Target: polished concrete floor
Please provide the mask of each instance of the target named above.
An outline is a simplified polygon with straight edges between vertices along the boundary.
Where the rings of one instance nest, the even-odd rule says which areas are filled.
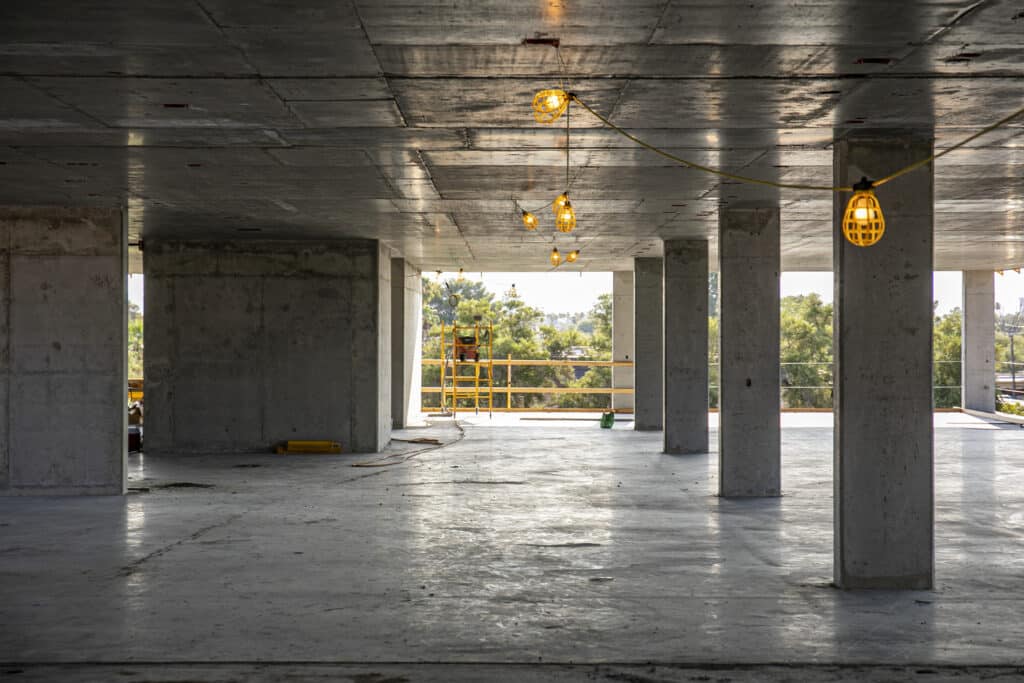
[[[390,455],[130,458],[131,494],[123,498],[0,498],[0,678],[16,680],[350,680],[354,681],[585,680],[975,680],[1024,677],[1024,429],[960,414],[936,415],[937,589],[929,592],[845,592],[832,589],[831,416],[786,414],[783,419],[784,498],[729,501],[716,497],[716,455],[667,456],[660,453],[660,433],[634,433],[627,423],[602,431],[595,422],[472,418],[464,420],[464,436],[449,422],[403,433],[404,438],[435,435],[452,444],[436,450],[401,442]]]

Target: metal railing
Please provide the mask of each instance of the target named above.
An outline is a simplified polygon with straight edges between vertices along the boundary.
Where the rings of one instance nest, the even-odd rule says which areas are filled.
[[[613,410],[619,413],[633,413],[631,408],[613,408],[609,406],[582,406],[572,407],[550,406],[514,406],[513,395],[602,395],[610,397],[614,394],[623,395],[633,395],[633,388],[612,387],[534,386],[513,386],[513,367],[587,367],[633,367],[633,361],[622,361],[533,359],[514,359],[508,357],[504,359],[493,359],[494,371],[502,371],[504,376],[504,384],[500,384],[496,377],[494,382],[493,397],[504,397],[504,406],[494,402],[492,412],[517,412],[534,411],[557,412],[605,412]],[[442,390],[441,386],[422,386],[422,396],[440,394]],[[437,358],[424,358],[422,362],[423,366],[437,366],[440,370],[441,360]],[[442,409],[439,404],[422,404],[422,410],[437,411]]]
[[[496,380],[494,391],[496,397],[504,396],[504,405],[495,404],[494,412],[540,411],[549,412],[590,412],[610,410],[610,396],[615,395],[633,395],[633,389],[621,387],[518,386],[512,385],[513,367],[634,367],[633,361],[551,360],[506,359],[494,361],[495,370],[504,370],[504,386]],[[783,411],[832,411],[833,391],[833,361],[816,362],[781,362],[780,367],[780,404]],[[961,405],[960,361],[934,361],[933,366],[933,395],[937,409],[952,409]],[[538,405],[514,406],[513,395],[574,395],[584,394],[609,396],[609,405],[585,407],[565,407]],[[717,411],[719,387],[719,362],[710,362],[709,367],[709,408]],[[423,397],[441,393],[441,387],[424,385],[422,389]],[[1024,367],[1018,369],[1019,396],[1024,398]],[[441,365],[440,359],[423,359],[424,367]],[[938,383],[940,374],[944,375],[958,384]],[[441,410],[440,404],[424,404],[423,410]],[[955,366],[955,370],[951,373],[939,373],[942,366]],[[632,409],[620,409],[615,412],[631,413]],[[1001,380],[997,377],[997,384],[1001,387]]]

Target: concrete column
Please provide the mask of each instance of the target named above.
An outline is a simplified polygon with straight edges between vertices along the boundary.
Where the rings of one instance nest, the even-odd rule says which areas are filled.
[[[834,513],[835,583],[842,588],[931,589],[934,575],[933,511],[932,322],[933,223],[933,169],[930,165],[876,190],[887,224],[885,235],[875,246],[863,248],[848,243],[842,235],[841,223],[848,192],[834,196],[835,347]],[[932,137],[914,132],[864,131],[855,137],[835,143],[835,184],[848,186],[865,176],[873,179],[932,154]]]
[[[989,412],[995,412],[995,367],[994,363],[995,345],[994,274],[990,271],[963,271],[963,307],[961,358],[962,406],[968,409]]]
[[[664,403],[665,407],[664,451],[671,454],[704,453],[709,451],[708,420],[708,244],[706,240],[680,240],[664,241],[665,301],[664,311],[665,351],[664,355],[665,369]]]
[[[634,361],[634,274],[630,271],[617,271],[613,273],[612,314],[612,358],[616,361]],[[634,369],[630,367],[612,367],[612,388],[634,388]],[[611,398],[611,407],[616,410],[633,408],[634,404],[633,396],[628,394],[613,394]]]
[[[778,207],[736,205],[721,209],[719,217],[719,251],[721,288],[720,317],[720,359],[719,493],[723,496],[779,496],[781,490],[779,317],[780,313],[780,224]]]
[[[402,258],[392,258],[391,263],[391,286],[392,296],[391,319],[392,357],[391,361],[392,383],[391,394],[392,406],[391,410],[393,427],[404,428],[419,421],[422,380],[421,366],[422,356],[422,274]]]
[[[125,231],[120,211],[100,209],[32,208],[0,208],[0,495],[9,494],[123,494],[125,483],[126,427],[126,332],[127,320]]]
[[[146,452],[230,452],[265,451],[289,439],[326,439],[339,441],[346,452],[379,451],[391,436],[391,258],[374,239],[308,243],[280,241],[190,242],[146,241],[144,264],[146,279],[145,373],[146,379]]]
[[[663,349],[663,258],[635,258],[634,263],[634,383],[634,426],[636,430],[655,431],[663,429],[663,384],[664,380]]]

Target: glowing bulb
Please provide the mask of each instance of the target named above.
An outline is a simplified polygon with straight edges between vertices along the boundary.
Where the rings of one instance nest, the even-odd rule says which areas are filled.
[[[510,289],[505,294],[510,298],[518,298],[518,293],[515,285],[513,282]]]
[[[569,202],[569,199],[567,193],[562,193],[555,199],[552,205],[553,213],[557,216],[562,208]]]
[[[574,250],[566,254],[565,261],[569,263],[575,263],[579,256],[579,250]]]
[[[862,247],[867,247],[875,244],[884,236],[885,222],[881,207],[872,189],[872,183],[864,178],[854,186],[855,192],[848,202],[844,215],[842,226],[844,237],[852,244]]]
[[[556,246],[552,251],[550,255],[550,261],[553,267],[558,267],[562,262],[562,258]]]
[[[522,213],[522,220],[526,229],[532,231],[536,230],[538,226],[538,221],[537,217],[533,214],[524,210]]]
[[[458,278],[456,278],[460,281],[464,280],[464,273],[463,268],[460,267],[459,271],[458,272]]]
[[[569,102],[569,96],[565,91],[558,89],[546,89],[536,93],[532,105],[535,119],[538,123],[547,124],[555,122],[567,109]]]
[[[556,226],[559,231],[563,233],[569,233],[576,227],[576,218],[574,210],[571,204],[567,199],[564,205],[559,211],[556,216]]]

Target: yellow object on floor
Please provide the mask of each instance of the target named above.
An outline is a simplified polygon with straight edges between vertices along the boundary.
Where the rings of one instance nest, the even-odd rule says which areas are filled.
[[[290,440],[276,447],[276,454],[340,454],[342,451],[341,444],[337,442],[321,440]]]

